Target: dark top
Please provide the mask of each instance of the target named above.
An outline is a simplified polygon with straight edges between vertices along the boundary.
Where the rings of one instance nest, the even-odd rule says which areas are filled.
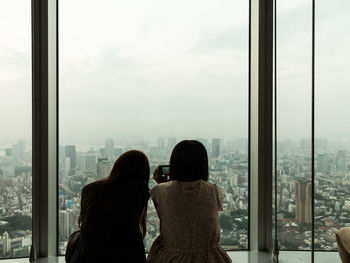
[[[81,208],[82,212],[86,210],[86,199],[92,191],[96,191],[96,199],[92,204],[88,225],[82,220],[80,240],[77,249],[78,255],[77,260],[73,263],[108,262],[116,262],[131,263],[146,262],[144,246],[138,219],[145,205],[149,198],[148,187],[145,182],[137,182],[114,182],[106,184],[96,183],[92,183],[84,187],[82,191]]]

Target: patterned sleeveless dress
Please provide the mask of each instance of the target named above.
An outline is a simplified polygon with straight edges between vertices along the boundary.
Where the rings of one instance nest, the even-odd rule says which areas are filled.
[[[181,182],[176,180],[160,184],[150,190],[150,194],[157,210],[158,215],[160,219],[160,236],[154,241],[146,262],[153,263],[219,263],[232,262],[224,250],[219,246],[220,230],[218,219],[218,211],[222,210],[222,198],[221,193],[216,185],[206,181],[202,180],[191,182]]]

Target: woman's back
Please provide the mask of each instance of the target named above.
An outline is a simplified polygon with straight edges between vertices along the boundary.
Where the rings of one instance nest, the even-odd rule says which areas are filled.
[[[139,222],[139,217],[149,197],[147,185],[143,182],[113,182],[106,185],[98,182],[87,185],[82,192],[82,211],[89,209],[89,220],[87,224],[83,221],[81,228],[81,238],[79,244],[79,262],[101,262],[104,260],[110,260],[116,262],[145,262],[145,256],[142,236],[140,231]],[[95,199],[92,203],[87,201],[93,190]],[[86,203],[89,203],[89,207],[86,207]]]
[[[220,237],[220,229],[218,221],[218,211],[222,209],[222,202],[219,191],[215,185],[203,180],[198,180],[191,182],[172,181],[165,183],[159,184],[150,191],[153,200],[156,205],[158,214],[160,221],[161,243],[161,252],[156,255],[151,252],[148,261],[155,262],[232,262],[227,255],[218,244]]]

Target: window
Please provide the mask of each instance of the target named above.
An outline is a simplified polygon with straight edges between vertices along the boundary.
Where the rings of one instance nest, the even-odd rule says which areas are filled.
[[[59,1],[60,40],[59,133],[59,253],[64,254],[68,236],[77,228],[77,221],[80,209],[80,192],[84,185],[108,175],[116,158],[129,149],[141,149],[149,157],[152,173],[157,164],[167,164],[172,150],[176,143],[183,139],[197,139],[207,147],[210,163],[210,180],[216,183],[224,190],[224,211],[220,214],[221,234],[221,244],[227,249],[248,249],[248,104],[249,86],[248,82],[249,62],[249,1],[157,1],[104,1],[78,1]],[[148,232],[144,244],[148,250],[157,234],[158,226],[157,216],[154,208],[150,202],[148,217]]]
[[[228,250],[248,248],[248,227],[251,226],[251,247],[270,248],[271,235],[270,222],[265,210],[271,209],[270,190],[270,105],[270,58],[271,1],[252,1],[251,12],[247,0],[233,4],[229,1],[154,1],[117,1],[104,0],[97,5],[92,0],[70,2],[61,0],[60,4],[59,95],[59,138],[56,138],[56,49],[56,1],[25,1],[3,1],[0,5],[0,86],[0,258],[28,256],[33,237],[41,256],[54,256],[57,245],[54,227],[58,227],[58,254],[64,254],[68,235],[75,230],[80,206],[80,191],[85,184],[108,175],[114,160],[128,149],[137,148],[148,154],[153,170],[157,164],[167,164],[173,145],[185,138],[198,139],[206,145],[210,161],[210,179],[223,188],[225,210],[220,216],[222,235],[221,244]],[[276,171],[277,189],[277,232],[281,250],[311,250],[314,241],[316,251],[335,251],[334,233],[338,228],[349,225],[349,144],[347,113],[347,84],[349,53],[347,49],[350,5],[346,0],[294,1],[276,0],[277,4],[277,82],[277,149]],[[157,234],[157,216],[150,203],[146,249]],[[58,222],[55,221],[56,194],[56,179],[58,179]],[[58,178],[56,178],[56,139],[59,139]],[[30,11],[32,10],[33,54],[31,59]],[[248,152],[248,121],[250,116],[251,161]],[[311,86],[314,78],[315,82],[315,107],[312,108]],[[249,187],[252,188],[250,211],[252,216],[248,218]],[[249,92],[249,56],[251,60],[251,88]],[[312,31],[312,21],[315,14],[317,31]],[[310,194],[310,186],[315,183],[314,200]],[[315,51],[316,65],[312,68],[312,52]],[[31,66],[33,66],[33,89],[31,85]],[[32,165],[35,183],[32,191]],[[312,3],[316,3],[316,13],[312,12]],[[251,116],[247,115],[249,98]],[[282,252],[294,257],[294,252]],[[252,48],[249,55],[249,36]],[[317,117],[314,124],[311,116]]]
[[[276,20],[277,32],[276,57],[277,65],[277,80],[276,84],[277,90],[277,179],[277,218],[278,236],[281,250],[311,250],[312,221],[311,174],[311,88],[312,24],[312,2],[298,1],[294,2],[279,0],[277,4],[277,16]]]
[[[315,125],[314,156],[312,156],[311,120],[312,112],[312,40],[313,36],[312,27],[312,2],[277,0],[277,141],[277,215],[278,237],[281,250],[312,250],[312,222],[315,222],[315,234],[314,238],[315,250],[326,251],[337,250],[335,234],[340,227],[348,225],[349,213],[348,209],[349,145],[350,140],[347,132],[350,127],[346,117],[347,103],[347,84],[349,52],[345,43],[348,39],[347,30],[350,24],[348,13],[350,9],[350,3],[343,1],[332,2],[326,1],[316,1],[315,11]],[[314,199],[312,199],[312,157],[314,157],[315,191]],[[315,206],[314,215],[312,209],[312,201]]]
[[[312,23],[312,2],[277,0],[277,34],[277,52],[276,56],[277,62],[277,110],[277,176],[278,180],[277,215],[280,249],[285,250],[307,250],[311,248],[311,224],[312,220],[311,197],[311,89]]]
[[[1,89],[0,102],[0,205],[0,258],[7,258],[28,256],[32,240],[32,176],[31,127],[32,114],[31,105],[31,18],[31,10],[30,1],[0,1],[0,8],[0,85]]]
[[[350,59],[349,49],[346,44],[349,40],[348,32],[350,24],[349,12],[350,8],[350,2],[337,0],[332,2],[326,1],[318,1],[316,7],[316,71],[315,75],[316,85],[316,107],[315,134],[316,138],[315,159],[315,237],[317,241],[314,247],[319,250],[337,250],[335,233],[340,227],[349,226],[350,220],[349,176],[350,124],[348,115],[349,105],[347,98],[349,94],[348,87],[350,71],[348,67]]]

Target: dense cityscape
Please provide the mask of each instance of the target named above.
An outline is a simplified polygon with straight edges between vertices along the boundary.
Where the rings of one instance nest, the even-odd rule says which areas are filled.
[[[31,149],[27,147],[24,140],[18,140],[15,144],[11,146],[0,147],[0,258],[17,257],[21,257],[28,256],[32,240],[32,235],[31,231],[32,227],[32,156]]]
[[[312,233],[311,225],[312,221],[311,196],[311,139],[304,139],[300,141],[286,140],[278,142],[278,160],[277,164],[278,192],[277,198],[278,210],[277,218],[278,232],[281,249],[286,250],[307,250],[311,249],[311,239]],[[315,249],[320,250],[337,250],[337,246],[335,234],[340,227],[345,226],[350,226],[350,172],[349,158],[350,140],[329,141],[326,139],[316,139],[315,144],[315,228]]]
[[[91,147],[86,151],[79,151],[75,145],[68,145],[60,147],[60,155],[59,204],[60,208],[59,213],[59,252],[64,255],[68,237],[72,231],[76,230],[80,208],[80,196],[82,187],[88,183],[104,177],[108,176],[115,160],[124,152],[131,149],[138,149],[144,152],[148,156],[152,173],[159,164],[168,164],[171,152],[178,140],[174,138],[157,138],[154,143],[141,142],[133,145],[116,146],[112,139],[106,140],[104,147],[95,148]],[[247,149],[248,145],[247,139],[236,139],[223,144],[220,139],[216,138],[211,140],[205,139],[198,139],[206,146],[209,156],[210,181],[217,184],[221,187],[224,198],[224,210],[220,215],[220,222],[222,230],[221,237],[221,244],[227,249],[246,249],[248,244],[248,159]],[[159,233],[159,220],[155,209],[150,199],[148,208],[147,225],[147,234],[144,241],[146,250],[150,249],[152,243]],[[156,183],[151,179],[148,187],[152,188]]]
[[[140,142],[128,145],[118,143],[111,139],[105,140],[105,145],[99,146],[64,145],[59,147],[59,253],[64,254],[69,235],[76,230],[80,207],[80,196],[83,186],[98,179],[108,176],[114,161],[124,152],[131,149],[138,149],[144,151],[150,160],[151,172],[160,164],[167,164],[174,145],[179,141],[175,138],[158,138],[151,142]],[[277,216],[279,241],[282,250],[306,250],[311,248],[311,224],[312,220],[311,205],[311,169],[310,140],[281,140],[278,144],[278,154],[277,171],[278,175]],[[31,230],[32,194],[31,146],[26,146],[25,140],[19,140],[13,145],[0,146],[0,258],[28,256],[32,238]],[[223,139],[198,139],[206,146],[209,157],[210,180],[222,188],[224,209],[220,214],[221,238],[220,243],[226,249],[238,250],[248,248],[248,146],[247,139],[222,140]],[[350,140],[329,141],[325,139],[316,139],[315,172],[315,245],[318,250],[336,250],[335,232],[342,226],[350,226],[350,172],[349,158]],[[158,234],[159,220],[153,205],[150,200],[147,221],[147,234],[144,242],[147,251]],[[151,179],[149,187],[153,187],[156,183]]]

